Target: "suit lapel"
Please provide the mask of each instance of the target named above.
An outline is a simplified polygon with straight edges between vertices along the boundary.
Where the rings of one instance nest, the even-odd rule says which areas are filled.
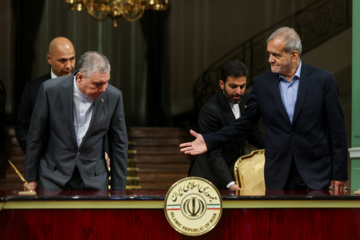
[[[303,61],[301,70],[300,79],[298,93],[296,102],[293,120],[293,124],[294,123],[300,112],[300,110],[302,106],[307,95],[311,80],[310,73],[308,68],[306,64]]]
[[[290,125],[290,121],[286,110],[282,100],[280,91],[278,74],[271,73],[271,77],[269,83],[269,88],[273,95],[275,100],[275,104],[276,104],[280,111],[282,116],[285,118]]]
[[[63,110],[66,117],[66,119],[68,119],[67,123],[69,131],[71,131],[72,140],[75,145],[77,145],[76,136],[74,125],[73,108],[73,82],[74,74],[72,74],[62,81],[62,85],[63,91],[61,91],[61,100],[63,104],[63,106],[65,106]]]
[[[240,112],[240,116],[242,116],[244,114],[247,107],[246,102],[248,102],[243,100],[245,99],[242,99],[239,104]]]
[[[225,122],[223,123],[221,123],[225,125],[229,124],[235,120],[235,116],[231,108],[229,103],[224,94],[222,90],[219,90],[217,94],[218,94],[219,104],[220,102],[219,106],[221,110],[221,113],[223,117]],[[236,138],[238,139],[234,140],[240,144],[241,142],[241,138]],[[245,105],[240,103],[239,106],[240,110],[240,114],[242,114],[241,105]]]
[[[228,101],[227,100],[222,90],[221,90],[219,91],[218,92],[218,97],[220,100],[221,105],[220,107],[222,110],[222,114],[224,117],[227,124],[230,123],[235,120],[235,117],[233,112]]]
[[[94,107],[88,130],[83,138],[82,142],[80,146],[81,148],[82,143],[85,142],[92,130],[96,124],[96,119],[98,119],[101,113],[101,111],[103,107],[106,102],[107,92],[104,92],[100,97],[94,100]]]
[[[98,119],[99,115],[100,114],[105,102],[106,102],[105,99],[106,93],[104,92],[100,97],[94,100],[94,108],[91,121],[90,120],[89,130],[95,124],[96,124],[95,120]]]

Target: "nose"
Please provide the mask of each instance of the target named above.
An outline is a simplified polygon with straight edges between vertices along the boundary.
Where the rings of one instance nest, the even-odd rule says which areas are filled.
[[[99,90],[101,92],[105,92],[107,88],[107,84],[105,84],[101,86]]]
[[[243,95],[245,91],[245,86],[244,88],[240,88],[239,92],[241,92],[238,94]]]
[[[239,87],[235,88],[235,94],[240,95],[241,95],[242,91],[242,89],[239,85]]]
[[[239,88],[239,90],[238,94],[242,96],[243,94],[244,96],[245,91],[245,87],[241,87],[243,88]]]
[[[268,62],[271,63],[275,62],[274,61],[274,59],[271,54],[270,54],[268,58]]]
[[[71,63],[68,59],[68,61],[66,61],[65,65],[65,69],[69,70],[70,68],[71,70]]]

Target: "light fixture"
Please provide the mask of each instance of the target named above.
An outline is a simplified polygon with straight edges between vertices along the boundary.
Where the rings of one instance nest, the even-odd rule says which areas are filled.
[[[141,18],[145,10],[166,10],[168,6],[168,0],[61,0],[64,2],[69,4],[70,10],[82,11],[86,9],[91,16],[97,20],[102,21],[106,20],[108,16],[113,19],[113,26],[117,28],[118,20],[122,17],[129,21],[135,21]]]

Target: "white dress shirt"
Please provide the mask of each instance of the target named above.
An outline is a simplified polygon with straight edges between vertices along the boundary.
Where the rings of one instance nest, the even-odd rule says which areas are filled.
[[[59,77],[53,73],[52,68],[50,74],[51,72],[51,79]]]
[[[239,103],[235,104],[233,104],[229,102],[229,104],[232,110],[235,117],[235,119],[241,118],[240,117],[241,115],[240,110]],[[226,187],[229,188],[234,184],[236,183],[233,181],[229,183],[228,183]]]
[[[95,100],[91,98],[80,92],[80,91],[77,86],[76,81],[76,76],[74,76],[73,98],[73,106],[74,124],[77,140],[78,147],[80,146],[83,138],[88,130],[92,115],[94,106],[93,104]]]
[[[240,118],[241,115],[240,112],[239,104],[237,103],[238,104],[233,104],[229,102],[231,108],[234,114],[235,118],[236,119]]]

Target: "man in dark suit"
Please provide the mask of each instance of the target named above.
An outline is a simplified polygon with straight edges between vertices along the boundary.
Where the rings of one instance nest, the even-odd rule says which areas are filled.
[[[248,71],[245,65],[239,61],[229,61],[223,65],[220,72],[221,80],[219,80],[220,90],[203,105],[199,113],[199,133],[204,134],[214,132],[219,130],[224,126],[232,122],[244,114],[249,94],[245,93]],[[239,186],[235,184],[234,177],[234,165],[237,159],[244,154],[245,140],[256,147],[260,148],[264,148],[264,140],[262,135],[256,126],[248,134],[239,136],[233,141],[211,152],[196,156],[189,170],[189,176],[196,176],[204,178],[210,181],[219,189],[240,190]]]
[[[197,138],[193,142],[185,143],[180,145],[182,152],[195,155],[215,148],[239,135],[248,132],[261,117],[265,127],[265,180],[267,189],[321,189],[334,188],[335,194],[342,194],[347,187],[347,150],[346,135],[343,115],[338,93],[335,77],[330,73],[302,62],[300,58],[302,48],[301,41],[297,33],[292,28],[284,27],[273,32],[267,42],[267,50],[269,54],[269,62],[271,66],[271,71],[255,79],[248,103],[247,111],[241,118],[217,132],[203,136],[193,131],[190,132]]]
[[[106,134],[108,139],[109,152],[112,156],[111,163],[111,187],[115,190],[125,190],[126,184],[127,158],[127,150],[128,144],[123,105],[122,92],[108,83],[110,76],[110,65],[107,58],[99,52],[87,52],[81,56],[78,63],[79,71],[75,74],[45,81],[41,86],[31,119],[27,140],[25,171],[25,177],[32,189],[49,190],[108,190],[108,173],[104,153],[104,143]]]
[[[62,76],[69,75],[74,71],[75,59],[75,51],[72,43],[69,39],[62,37],[57,37],[52,40],[49,45],[49,51],[46,56],[48,62],[51,67],[51,72],[40,77],[28,83],[25,88],[23,92],[18,114],[17,120],[15,124],[15,130],[17,139],[22,150],[25,155],[26,145],[26,139],[31,117],[40,86],[44,81],[54,78]]]

